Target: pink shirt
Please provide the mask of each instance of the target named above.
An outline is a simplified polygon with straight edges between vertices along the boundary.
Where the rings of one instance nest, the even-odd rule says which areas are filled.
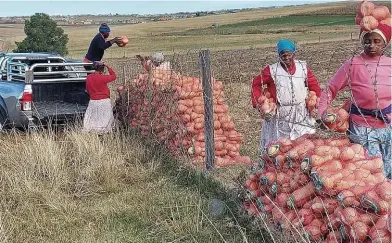
[[[336,96],[338,92],[346,87],[352,91],[352,98],[351,102],[361,108],[373,110],[378,109],[383,109],[391,104],[391,73],[392,69],[391,58],[384,56],[373,58],[362,53],[345,62],[333,77],[328,81],[328,88],[323,90],[320,100],[318,111],[320,117],[326,110]],[[386,127],[387,125],[383,120],[368,116],[355,115],[351,114],[350,117],[356,124],[367,127],[380,128]],[[377,107],[376,99],[380,103]],[[329,96],[328,98],[327,91],[329,90]],[[372,83],[376,81],[376,86]],[[391,118],[390,113],[387,117]],[[377,92],[374,91],[376,87]]]

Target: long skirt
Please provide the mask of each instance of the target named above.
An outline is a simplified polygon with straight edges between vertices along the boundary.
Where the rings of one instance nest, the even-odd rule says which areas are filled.
[[[90,100],[84,117],[83,124],[83,131],[87,132],[108,133],[112,132],[114,125],[114,119],[112,107],[110,98],[106,99],[98,100]]]
[[[383,170],[386,177],[391,179],[392,150],[392,126],[384,128],[369,128],[355,124],[351,120],[349,130],[350,134],[349,136],[352,142],[360,144],[365,148],[370,156],[382,156],[384,164]]]

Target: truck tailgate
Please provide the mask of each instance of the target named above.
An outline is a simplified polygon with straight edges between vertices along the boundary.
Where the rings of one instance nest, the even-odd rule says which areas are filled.
[[[34,102],[32,109],[33,113],[33,117],[40,119],[63,119],[72,118],[83,117],[84,114],[87,108],[87,104],[83,105],[83,104],[70,103],[62,101],[43,101],[39,102]]]
[[[58,83],[36,83],[32,85],[33,103],[32,107],[33,117],[40,119],[60,119],[83,116],[87,108],[89,100],[88,94],[85,91],[85,82],[79,82],[77,83],[73,82],[65,83],[60,82]]]

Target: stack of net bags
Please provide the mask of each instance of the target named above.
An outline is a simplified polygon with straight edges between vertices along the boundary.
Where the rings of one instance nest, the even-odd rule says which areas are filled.
[[[306,241],[321,242],[391,242],[391,181],[384,176],[383,169],[383,160],[379,157],[370,157],[361,145],[351,143],[347,137],[325,139],[314,135],[307,135],[294,140],[282,139],[270,143],[265,151],[260,157],[259,161],[252,166],[251,172],[244,185],[247,190],[247,199],[244,203],[244,207],[250,215],[254,215],[268,220],[274,225],[282,230],[292,233]]]
[[[386,6],[378,6],[373,3],[374,2],[368,1],[363,1],[358,5],[357,14],[355,20],[356,25],[360,25],[361,29],[367,30],[367,31],[371,30],[376,29],[379,24],[385,24],[391,26],[392,20],[391,21],[391,16],[389,8]]]
[[[122,109],[130,126],[139,130],[143,136],[152,136],[158,139],[162,143],[166,144],[173,155],[178,156],[190,156],[194,164],[203,165],[206,154],[205,150],[204,123],[204,109],[203,90],[201,81],[199,77],[188,77],[172,70],[166,70],[156,69],[149,72],[140,74],[125,89],[121,87],[120,92],[126,91],[127,98],[126,109]],[[237,164],[251,164],[249,157],[240,155],[240,146],[243,140],[242,135],[236,131],[234,123],[229,114],[229,106],[223,102],[223,87],[222,82],[213,79],[213,120],[215,156],[215,166],[222,167]],[[124,93],[120,96],[124,97]]]

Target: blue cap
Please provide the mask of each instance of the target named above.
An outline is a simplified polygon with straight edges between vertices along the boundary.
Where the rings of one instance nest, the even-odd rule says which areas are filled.
[[[110,31],[110,30],[109,26],[105,23],[101,24],[99,28],[99,32],[104,33],[109,33]]]

